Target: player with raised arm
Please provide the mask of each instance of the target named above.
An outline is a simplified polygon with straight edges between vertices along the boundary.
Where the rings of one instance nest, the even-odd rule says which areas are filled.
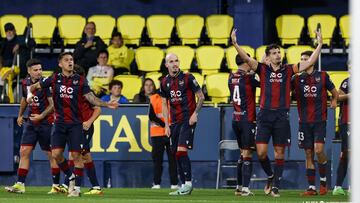
[[[248,64],[241,60],[239,55],[236,55],[235,59],[239,69],[234,73],[230,73],[228,83],[230,94],[231,102],[234,108],[232,126],[233,130],[235,133],[240,151],[240,157],[237,166],[237,186],[235,191],[235,195],[248,196],[252,196],[254,195],[249,189],[249,185],[252,172],[252,153],[255,149],[256,116],[256,107],[255,96],[256,88],[259,84],[255,77],[255,74],[250,72],[250,68]]]
[[[330,91],[332,95],[331,104],[331,108],[335,108],[337,104],[338,93],[334,85],[330,79],[328,73],[315,70],[313,65],[310,68],[303,72],[293,76],[292,81],[292,87],[296,99],[299,116],[299,127],[298,136],[299,148],[304,149],[306,157],[306,175],[308,180],[309,186],[307,190],[301,195],[308,196],[317,195],[315,184],[315,174],[314,153],[317,157],[320,179],[320,189],[319,194],[323,195],[327,194],[326,175],[327,161],[327,157],[324,150],[326,133],[327,113],[327,101],[328,91]],[[301,54],[301,61],[308,61],[313,51],[306,51]]]
[[[183,184],[181,188],[176,191],[169,193],[171,195],[190,195],[193,189],[191,171],[191,163],[187,151],[193,149],[193,142],[195,129],[198,118],[198,114],[202,106],[204,99],[204,95],[199,85],[192,74],[188,73],[184,73],[180,70],[178,57],[172,53],[168,53],[165,59],[165,65],[168,69],[169,74],[162,79],[160,87],[160,94],[162,98],[162,107],[165,126],[165,134],[171,138],[171,144],[172,152],[175,153],[178,166],[178,171]],[[169,119],[168,100],[170,104],[170,108],[171,124],[168,123]],[[196,102],[195,97],[199,100]]]
[[[254,71],[259,75],[261,92],[260,99],[260,110],[257,116],[257,124],[256,145],[258,157],[261,165],[268,177],[268,181],[264,190],[266,194],[270,194],[274,197],[280,197],[279,188],[284,166],[284,157],[285,147],[290,145],[291,135],[289,119],[290,98],[291,86],[291,78],[294,74],[309,69],[316,61],[322,48],[322,38],[320,32],[316,32],[319,43],[311,57],[306,61],[302,61],[298,64],[291,65],[287,64],[282,64],[282,60],[279,45],[273,44],[267,46],[265,53],[269,60],[269,64],[260,63],[247,55],[243,49],[237,44],[236,35],[236,28],[231,33],[232,42],[242,60],[246,62],[250,67]],[[269,141],[271,137],[274,145],[275,162],[274,173],[271,167],[270,161],[267,154]]]
[[[69,52],[60,53],[58,60],[59,66],[62,70],[62,73],[55,74],[48,78],[42,80],[30,86],[29,91],[31,92],[38,89],[51,87],[55,110],[55,129],[51,139],[52,151],[52,155],[56,160],[60,168],[70,180],[69,187],[69,197],[76,197],[80,196],[80,186],[82,181],[84,164],[81,155],[85,141],[84,142],[81,108],[82,104],[84,101],[84,97],[92,104],[96,106],[100,106],[112,108],[117,108],[119,104],[114,102],[110,103],[106,103],[97,98],[90,90],[85,77],[81,76],[74,72],[74,64],[72,54]],[[66,144],[68,144],[69,151],[74,160],[75,167],[73,173],[69,168],[67,160],[63,155],[64,149]],[[28,101],[31,101],[32,95],[28,96]]]

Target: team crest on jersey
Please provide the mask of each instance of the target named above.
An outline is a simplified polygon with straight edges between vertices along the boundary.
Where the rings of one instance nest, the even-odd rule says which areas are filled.
[[[57,83],[61,83],[61,80],[57,80]]]
[[[75,85],[77,85],[79,81],[78,80],[74,80],[73,83]]]
[[[320,77],[316,77],[315,80],[316,82],[320,82],[321,78]]]
[[[167,85],[168,89],[170,85],[168,82]]]
[[[180,80],[179,83],[180,86],[183,86],[184,84],[184,80]]]

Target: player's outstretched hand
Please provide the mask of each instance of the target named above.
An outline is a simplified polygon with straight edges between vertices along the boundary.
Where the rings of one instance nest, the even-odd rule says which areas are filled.
[[[235,44],[237,43],[236,33],[237,29],[234,28],[232,31],[231,36],[232,43]]]
[[[115,109],[119,107],[119,103],[116,101],[112,101],[108,103],[107,107],[113,109]]]
[[[18,126],[22,127],[21,126],[23,125],[24,121],[23,117],[21,116],[17,118],[17,122]]]
[[[31,114],[29,118],[32,122],[33,121],[37,122],[42,120],[43,119],[45,118],[40,114]]]
[[[321,31],[319,31],[315,30],[316,35],[318,44],[322,45],[323,43],[323,41]]]

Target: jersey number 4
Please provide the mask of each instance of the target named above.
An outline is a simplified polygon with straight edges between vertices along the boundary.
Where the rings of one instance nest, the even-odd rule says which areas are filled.
[[[237,103],[237,105],[241,105],[241,99],[240,97],[239,86],[237,85],[234,86],[233,98],[232,98],[234,103]]]

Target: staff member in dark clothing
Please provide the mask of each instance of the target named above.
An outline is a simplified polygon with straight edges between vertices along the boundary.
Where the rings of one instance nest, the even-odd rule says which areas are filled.
[[[106,49],[106,45],[105,44],[101,38],[97,36],[95,36],[96,31],[96,27],[94,22],[89,22],[85,25],[84,32],[84,37],[76,44],[75,49],[73,56],[74,56],[75,63],[83,67],[86,71],[87,72],[89,68],[97,65],[97,56],[99,51]]]
[[[178,185],[177,170],[175,159],[175,154],[171,153],[170,146],[170,138],[166,136],[165,131],[165,126],[164,119],[162,115],[162,101],[161,96],[157,93],[150,96],[149,114],[150,126],[150,133],[152,145],[152,155],[154,166],[154,174],[153,185],[152,189],[160,189],[161,178],[163,169],[162,162],[163,164],[163,155],[165,150],[168,157],[169,167],[169,172],[171,185],[171,189],[178,189]]]

